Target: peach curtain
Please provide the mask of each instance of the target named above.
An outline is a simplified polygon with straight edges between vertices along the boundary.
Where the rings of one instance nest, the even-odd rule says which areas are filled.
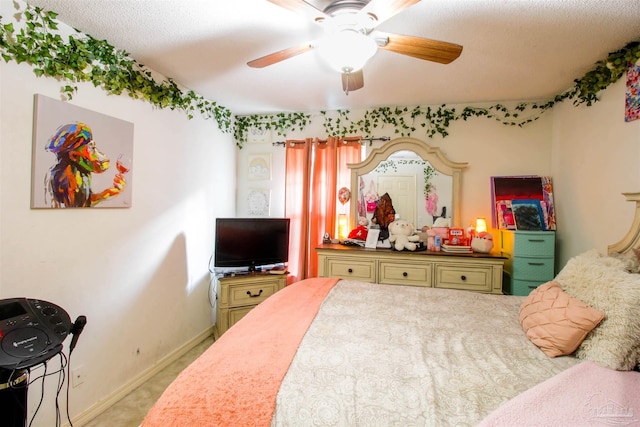
[[[347,163],[359,163],[361,150],[360,138],[341,139],[330,137],[325,141],[317,139],[291,140],[286,141],[286,169],[285,214],[291,221],[288,269],[290,273],[289,283],[318,275],[318,262],[315,247],[321,243],[325,232],[333,236],[335,232],[338,209],[337,192],[343,186],[350,187],[350,175]],[[344,211],[348,212],[348,205]]]
[[[309,205],[309,192],[305,189],[309,188],[310,177],[306,172],[310,167],[312,147],[312,139],[308,138],[304,140],[286,140],[285,205],[285,216],[290,219],[290,233],[288,267],[290,274],[288,278],[289,283],[299,280],[301,270],[306,264],[306,253],[303,249],[306,245],[304,238],[308,233],[307,211],[301,207]]]

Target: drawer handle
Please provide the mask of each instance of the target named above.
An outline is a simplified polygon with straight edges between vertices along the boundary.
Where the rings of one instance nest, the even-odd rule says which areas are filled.
[[[353,269],[351,268],[349,268],[348,271],[348,273],[353,273]]]
[[[544,242],[544,239],[528,239],[529,242]]]
[[[252,294],[251,291],[247,291],[247,296],[248,294],[251,298],[258,297],[262,294],[263,290],[261,288],[257,294]]]
[[[465,281],[466,280],[466,276],[464,275],[462,275],[461,278],[462,281]]]
[[[403,272],[402,275],[403,277],[407,277],[408,275],[408,273],[407,272]]]
[[[545,264],[541,262],[540,262],[528,262],[529,265],[536,266],[541,266]]]

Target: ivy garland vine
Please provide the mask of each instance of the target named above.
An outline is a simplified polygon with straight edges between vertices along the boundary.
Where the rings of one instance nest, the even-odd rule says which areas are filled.
[[[57,13],[28,5],[15,15],[17,20],[24,19],[24,24],[17,32],[12,23],[4,24],[0,15],[0,54],[5,61],[25,62],[33,66],[35,75],[55,78],[66,83],[62,90],[63,98],[72,99],[79,82],[89,82],[111,94],[120,95],[124,93],[135,99],[143,99],[156,107],[183,110],[190,119],[197,113],[208,119],[214,119],[222,132],[232,132],[238,147],[243,148],[250,127],[273,131],[282,136],[293,131],[302,130],[312,122],[312,115],[305,113],[287,113],[234,116],[230,110],[191,91],[183,89],[171,78],[158,82],[154,79],[151,71],[131,58],[126,51],[117,49],[104,40],[99,40],[78,31],[64,40],[58,33]],[[523,126],[534,121],[557,103],[570,99],[574,105],[591,105],[598,100],[598,93],[619,79],[629,67],[640,59],[640,41],[633,41],[595,64],[595,68],[588,72],[580,79],[576,79],[572,88],[544,102],[523,102],[511,109],[501,104],[485,107],[465,107],[460,110],[450,106],[382,107],[366,110],[363,117],[355,121],[350,119],[350,110],[320,111],[326,135],[341,136],[360,134],[367,138],[372,137],[375,129],[390,125],[398,136],[409,136],[421,128],[430,139],[437,135],[448,136],[448,129],[451,122],[477,117],[493,119],[507,126]]]
[[[323,127],[327,135],[342,136],[359,134],[366,138],[374,137],[374,130],[389,125],[393,127],[396,135],[403,137],[410,136],[420,128],[424,129],[427,137],[432,138],[437,135],[444,137],[448,136],[448,128],[451,123],[458,120],[467,120],[473,117],[484,117],[495,120],[506,126],[515,126],[522,127],[540,118],[542,114],[564,100],[572,100],[575,106],[583,104],[590,106],[598,100],[598,93],[622,77],[631,64],[635,64],[640,58],[640,41],[634,41],[617,51],[610,53],[606,59],[597,62],[594,69],[588,72],[580,79],[574,80],[575,86],[549,100],[538,102],[521,102],[511,109],[501,103],[486,107],[476,107],[468,106],[459,110],[444,104],[438,107],[429,106],[403,107],[382,107],[366,110],[362,119],[354,121],[350,118],[350,110],[323,111],[319,112],[324,117]],[[243,120],[243,126],[236,128],[236,140],[244,142],[241,138],[243,132],[250,127],[265,129],[276,129],[278,135],[285,135],[287,130],[302,129],[311,121],[311,116],[299,113],[296,115],[260,115],[235,117]]]
[[[424,180],[425,184],[424,191],[425,198],[427,198],[431,193],[434,187],[431,181],[433,177],[437,174],[437,171],[431,165],[427,165],[423,170]]]
[[[99,40],[76,31],[65,41],[58,33],[57,13],[28,5],[23,11],[16,14],[17,20],[24,18],[24,26],[17,31],[12,23],[0,25],[0,53],[5,62],[14,61],[18,63],[26,62],[32,66],[35,74],[39,77],[51,77],[67,82],[62,89],[62,97],[71,100],[77,89],[77,84],[81,82],[89,82],[111,94],[118,95],[125,93],[135,99],[143,99],[158,108],[182,109],[191,119],[196,112],[207,118],[212,118],[216,120],[220,129],[228,132],[232,125],[232,114],[230,110],[206,99],[189,90],[183,90],[170,78],[159,83],[154,79],[150,70],[129,57],[127,52],[115,48],[104,40]]]

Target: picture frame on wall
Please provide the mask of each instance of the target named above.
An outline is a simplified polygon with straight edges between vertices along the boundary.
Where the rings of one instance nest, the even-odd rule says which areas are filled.
[[[524,199],[520,200],[512,200],[511,203],[515,224],[517,230],[532,231],[544,231],[545,229],[541,205],[539,200],[531,199],[529,200]]]
[[[271,143],[271,129],[267,129],[258,127],[253,127],[253,126],[248,129],[247,138],[247,142],[255,144],[266,143]]]
[[[247,156],[248,166],[247,178],[250,180],[271,180],[271,154],[253,154]]]
[[[62,101],[38,94],[34,95],[34,124],[32,156],[31,209],[54,208],[128,208],[132,206],[132,164],[134,125],[130,122],[109,116]]]
[[[271,190],[267,189],[249,189],[247,195],[247,211],[249,215],[254,216],[269,216],[270,212],[270,202]]]

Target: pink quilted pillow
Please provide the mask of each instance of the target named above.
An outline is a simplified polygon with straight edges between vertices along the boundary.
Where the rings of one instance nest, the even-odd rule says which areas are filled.
[[[563,291],[558,283],[552,281],[540,286],[531,292],[521,305],[519,313],[520,323],[528,338],[548,356],[553,357],[572,354],[584,339],[604,318],[604,314],[598,310],[590,307]]]

